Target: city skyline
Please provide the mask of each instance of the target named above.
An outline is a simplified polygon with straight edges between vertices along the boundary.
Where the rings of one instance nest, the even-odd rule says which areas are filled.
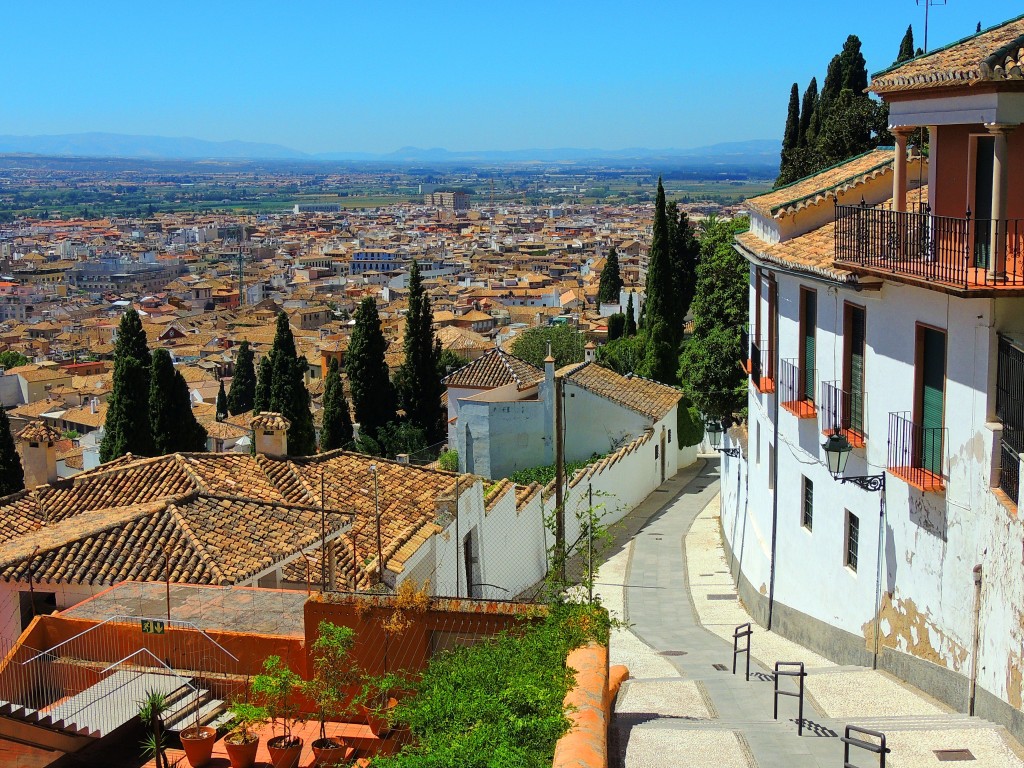
[[[0,134],[41,135],[99,132],[280,144],[305,153],[342,152],[388,153],[407,146],[467,151],[565,147],[598,148],[686,148],[722,142],[779,137],[790,85],[823,78],[827,64],[849,34],[859,35],[871,73],[891,65],[907,24],[914,24],[916,45],[922,45],[924,9],[910,0],[896,4],[871,1],[835,9],[804,2],[790,3],[784,16],[777,7],[744,2],[731,6],[730,26],[723,29],[719,5],[680,9],[663,2],[632,9],[607,3],[518,4],[514,10],[456,3],[390,6],[387,16],[375,7],[306,3],[301,14],[270,3],[188,5],[171,10],[110,2],[101,16],[84,7],[66,5],[43,17],[37,8],[21,5],[7,10],[9,29],[31,30],[45,24],[46,44],[36,35],[11,35],[0,55],[0,84],[5,94]],[[932,8],[928,43],[933,49],[1016,15],[1020,8],[1001,0],[978,10],[960,2]]]

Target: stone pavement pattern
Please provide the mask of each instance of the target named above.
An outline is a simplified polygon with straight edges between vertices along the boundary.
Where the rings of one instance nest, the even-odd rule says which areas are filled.
[[[715,768],[830,768],[842,765],[842,745],[838,737],[848,723],[886,732],[892,751],[886,765],[897,768],[951,765],[938,759],[934,750],[969,749],[976,759],[963,763],[974,768],[1024,768],[1016,746],[1003,729],[986,721],[959,714],[887,674],[860,667],[839,666],[793,642],[754,625],[750,682],[731,674],[733,628],[751,620],[735,593],[719,535],[717,462],[681,471],[612,530],[622,545],[599,569],[595,590],[613,615],[631,626],[612,631],[610,663],[628,665],[632,675],[619,692],[612,725],[612,764],[626,768],[711,766]],[[804,661],[808,671],[804,737],[796,735],[796,699],[780,699],[780,721],[772,720],[772,684],[769,672],[775,661]],[[865,768],[877,765],[877,757],[855,749],[850,761]]]

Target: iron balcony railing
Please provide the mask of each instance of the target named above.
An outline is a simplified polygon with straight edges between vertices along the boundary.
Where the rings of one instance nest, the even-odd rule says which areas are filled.
[[[862,446],[867,438],[865,411],[865,397],[862,391],[849,391],[842,389],[840,381],[822,382],[819,406],[822,414],[822,429],[825,434],[842,434],[853,446]]]
[[[762,392],[774,392],[774,367],[771,350],[766,340],[750,340],[750,374],[752,382]]]
[[[996,414],[1003,426],[1000,443],[1000,461],[999,486],[1014,503],[1018,504],[1019,484],[1020,454],[1024,452],[1024,352],[1019,343],[1000,333],[998,344],[996,392]]]
[[[1019,504],[1020,452],[1015,449],[1005,440],[999,440],[1000,454],[999,487],[1014,504]]]
[[[742,358],[741,363],[745,372],[749,373],[750,369],[750,338],[749,331],[747,327],[740,328],[740,340],[741,354]]]
[[[933,215],[928,208],[918,212],[903,212],[862,205],[836,205],[835,260],[840,263],[875,269],[964,289],[1012,286],[1024,286],[1024,219],[974,219],[969,213],[963,218]]]
[[[814,390],[815,370],[801,367],[798,358],[779,360],[779,388],[780,404],[795,412],[799,416],[814,416]]]
[[[890,473],[926,491],[943,489],[944,461],[944,451],[947,431],[945,427],[925,427],[912,421],[906,413],[889,413],[889,443],[887,469]]]

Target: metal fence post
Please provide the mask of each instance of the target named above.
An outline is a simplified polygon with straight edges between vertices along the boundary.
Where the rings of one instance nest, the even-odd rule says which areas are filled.
[[[753,631],[750,622],[739,626],[734,630],[732,674],[736,674],[736,666],[737,656],[742,653],[746,653],[746,681],[749,681],[750,669],[750,650],[751,638]],[[745,648],[739,648],[739,640],[746,637],[746,644]]]
[[[798,736],[802,734],[804,698],[804,681],[806,674],[803,662],[776,662],[774,666],[774,698],[773,719],[778,719],[778,706],[779,696],[790,696],[798,698]],[[779,680],[780,676],[794,677],[798,678],[798,692],[779,690]],[[796,668],[793,670],[785,670],[784,667]]]

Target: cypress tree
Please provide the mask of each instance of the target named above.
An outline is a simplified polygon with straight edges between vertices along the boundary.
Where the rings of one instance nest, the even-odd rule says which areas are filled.
[[[624,332],[625,337],[635,336],[638,331],[634,307],[633,294],[631,290],[628,294],[626,312]]]
[[[645,329],[653,327],[659,319],[668,324],[672,321],[671,297],[672,289],[669,233],[665,194],[662,180],[659,176],[656,200],[652,240],[648,255],[648,264],[645,289],[646,296],[644,305],[641,311],[640,326]]]
[[[612,247],[606,259],[605,264],[601,272],[600,277],[598,296],[598,303],[618,303],[621,290],[623,286],[616,249]]]
[[[221,421],[228,416],[228,403],[222,378],[219,383],[219,389],[216,404],[216,420]]]
[[[409,306],[406,318],[404,341],[404,360],[396,376],[397,393],[407,420],[423,432],[429,444],[445,439],[446,421],[441,402],[443,387],[437,371],[436,340],[432,325],[432,311],[429,297],[424,289],[417,262],[413,259],[409,277]]]
[[[793,83],[791,90],[787,116],[784,133],[782,148],[783,153],[796,148],[799,140],[800,108],[800,97],[798,83]]]
[[[275,337],[270,355],[271,362],[269,396],[269,411],[281,413],[291,424],[288,433],[288,454],[292,456],[308,455],[315,452],[315,431],[310,404],[310,397],[303,378],[307,365],[305,359],[298,357],[287,314],[282,312],[278,314]]]
[[[253,409],[255,398],[256,379],[254,367],[254,356],[248,341],[244,340],[240,346],[236,360],[234,374],[227,401],[228,411],[233,415],[244,413]]]
[[[354,432],[348,405],[345,395],[337,359],[331,358],[329,369],[325,382],[320,440],[320,450],[324,452],[348,446],[353,440]]]
[[[24,472],[11,430],[8,416],[6,410],[0,406],[0,496],[6,496],[24,489]]]
[[[696,277],[695,272],[700,246],[686,213],[678,208],[675,202],[668,204],[667,211],[670,236],[671,258],[670,276],[672,281],[672,312],[668,328],[674,343],[678,344],[682,337],[682,328],[694,294]]]
[[[816,111],[819,98],[816,78],[812,78],[803,95],[801,103],[797,147],[807,147],[814,137],[811,131],[812,117]]]
[[[639,368],[640,375],[670,385],[675,383],[678,365],[677,348],[671,332],[666,323],[659,318],[649,330],[645,356]]]
[[[621,313],[614,313],[607,317],[607,340],[610,342],[620,338],[624,335],[626,320],[625,314]]]
[[[908,25],[908,27],[900,45],[898,55],[895,64],[899,64],[914,57],[915,53],[912,25]]]
[[[192,410],[188,386],[180,372],[175,370],[170,354],[166,349],[156,349],[153,354],[148,407],[155,455],[163,455],[177,452],[202,451],[206,449],[207,431],[196,420]]]
[[[379,430],[386,424],[394,420],[396,409],[394,392],[389,376],[385,356],[387,345],[382,333],[376,303],[373,297],[365,297],[359,305],[346,359],[346,372],[349,380],[354,416],[360,428],[360,434],[375,440]]]
[[[273,372],[273,364],[271,354],[267,353],[260,361],[258,371],[258,376],[254,390],[253,409],[254,413],[268,412],[270,409],[270,384]]]
[[[151,456],[154,450],[148,404],[149,399],[151,359],[144,331],[138,313],[131,307],[121,318],[114,348],[114,365],[112,385],[100,448],[101,461],[106,462],[130,452],[138,456]]]

